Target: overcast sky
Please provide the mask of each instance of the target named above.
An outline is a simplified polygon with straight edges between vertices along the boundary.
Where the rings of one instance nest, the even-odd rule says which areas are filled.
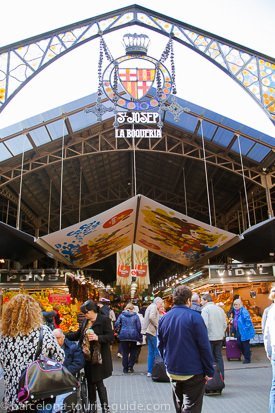
[[[5,12],[1,18],[0,45],[5,45],[107,12],[135,3],[233,41],[273,57],[275,56],[274,28],[275,14],[275,0],[197,0],[192,2],[188,0],[150,1],[104,0],[106,1],[84,0],[71,1],[65,0],[49,0],[42,2],[32,0],[18,1],[5,2]],[[97,73],[98,42],[93,42],[93,48],[91,44],[80,47],[44,70],[38,75],[9,103],[0,116],[0,128],[4,127],[44,111],[95,92],[97,88],[96,71]],[[177,44],[175,48],[176,72],[178,96],[274,136],[274,127],[259,105],[235,82],[215,66],[197,54]],[[129,29],[105,37],[114,57],[124,54],[121,48],[121,40],[124,33],[134,31]],[[158,59],[168,39],[146,31],[151,39],[151,47],[148,54]],[[136,28],[135,31],[143,32],[143,28]]]

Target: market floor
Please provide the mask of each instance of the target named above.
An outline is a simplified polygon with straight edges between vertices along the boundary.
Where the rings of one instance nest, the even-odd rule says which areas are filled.
[[[244,365],[239,361],[227,361],[224,357],[225,363],[225,382],[226,386],[221,396],[205,396],[204,399],[202,413],[264,413],[268,411],[268,400],[271,381],[271,369],[269,361],[266,359],[264,348],[262,347],[253,347],[252,352],[252,363],[248,365]],[[172,400],[171,388],[169,383],[157,383],[146,377],[146,362],[147,350],[146,346],[142,348],[139,362],[135,367],[135,373],[131,374],[122,374],[121,360],[116,355],[117,346],[113,346],[113,351],[114,369],[113,376],[105,381],[108,391],[109,400],[112,413],[169,412],[175,412]],[[0,393],[3,394],[3,380],[0,383]],[[4,413],[4,409],[0,409],[0,413]]]
[[[244,365],[239,361],[232,361],[228,362],[224,356],[225,370],[225,388],[221,396],[204,396],[202,413],[264,413],[268,411],[268,401],[271,382],[271,369],[269,361],[267,360],[263,346],[260,347],[252,347],[252,363],[248,365]],[[146,366],[147,348],[143,347],[139,363],[134,366],[135,374],[122,374],[121,359],[117,358],[115,352],[115,348],[113,349],[114,371],[113,376],[106,381],[111,409],[113,413],[117,412],[126,413],[154,412],[175,412],[172,399],[171,387],[169,383],[157,383],[146,377]]]

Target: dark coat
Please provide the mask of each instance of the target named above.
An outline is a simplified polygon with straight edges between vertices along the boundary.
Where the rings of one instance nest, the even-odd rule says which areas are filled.
[[[120,332],[119,333],[118,337],[120,341],[127,341],[142,342],[141,325],[139,317],[136,313],[128,311],[123,311],[118,318],[115,324],[115,329]]]
[[[111,321],[108,317],[98,314],[96,320],[92,326],[92,328],[98,337],[98,341],[101,345],[102,364],[91,364],[91,362],[86,360],[85,363],[85,372],[87,379],[89,383],[95,383],[112,375],[113,368],[112,363],[112,358],[110,349],[110,345],[114,339]],[[88,320],[85,319],[82,324],[80,328],[75,332],[71,332],[66,334],[66,338],[72,341],[79,341],[79,345],[82,346],[85,330]],[[92,342],[90,342],[91,346],[92,348]]]
[[[197,312],[183,305],[174,305],[170,311],[160,319],[158,331],[159,342],[158,347],[167,369],[168,373],[179,375],[196,375],[203,374],[212,377],[214,373],[212,352],[209,341],[206,326],[201,315]]]
[[[62,347],[65,353],[65,359],[63,365],[74,375],[80,371],[84,366],[85,365],[85,361],[83,353],[81,348],[78,344],[68,340],[69,339],[65,338],[64,344]]]

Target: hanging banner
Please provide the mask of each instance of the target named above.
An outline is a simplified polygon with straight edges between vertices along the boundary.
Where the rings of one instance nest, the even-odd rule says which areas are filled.
[[[132,246],[128,246],[128,247],[121,250],[121,251],[117,252],[117,263],[116,280],[116,284],[122,287],[125,287],[131,284],[132,278],[131,272],[132,254]]]
[[[136,214],[137,197],[134,197],[118,205],[91,218],[71,226],[38,239],[38,243],[51,252],[63,262],[81,268],[103,259],[111,255],[133,243]]]
[[[90,219],[38,239],[37,242],[54,255],[55,258],[72,266],[81,268],[105,258],[135,244],[152,252],[178,263],[187,266],[204,263],[208,258],[219,253],[240,241],[242,237],[207,224],[189,217],[141,195],[138,195]],[[148,257],[147,262],[143,262],[143,250],[137,250],[138,255],[133,257],[133,262],[126,265],[137,264],[139,273],[138,278],[144,278],[144,283],[147,282],[144,265],[148,265]],[[122,271],[119,277],[123,278]]]
[[[191,218],[143,196],[140,196],[139,212],[135,242],[152,252],[183,265],[189,266],[217,252],[223,246],[227,244],[231,241],[233,243],[237,242],[241,239],[234,234],[217,228]]]
[[[134,277],[138,286],[138,290],[143,290],[147,288],[150,283],[149,273],[148,256],[148,250],[138,245],[134,244],[133,245],[123,249],[117,253],[117,269],[116,284],[125,287],[130,285]]]
[[[133,255],[134,268],[136,272],[136,280],[139,289],[146,289],[150,283],[149,272],[148,251],[148,250],[138,245],[134,244],[133,247]]]

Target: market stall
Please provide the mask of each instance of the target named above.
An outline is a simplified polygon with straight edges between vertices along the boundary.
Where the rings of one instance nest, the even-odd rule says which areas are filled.
[[[239,295],[250,314],[256,333],[255,338],[250,342],[253,344],[263,344],[263,337],[261,323],[261,317],[265,308],[271,304],[268,298],[269,292],[275,280],[275,265],[271,263],[249,264],[236,263],[229,265],[213,265],[205,266],[193,273],[185,274],[178,274],[171,276],[163,282],[163,281],[153,288],[155,296],[160,296],[164,299],[167,310],[173,305],[172,294],[175,287],[179,285],[186,285],[190,287],[192,291],[200,294],[207,293],[211,294],[214,302],[222,306],[227,315],[233,302],[233,296]]]
[[[59,326],[64,332],[78,330],[79,322],[80,304],[89,298],[96,300],[99,297],[100,289],[105,286],[99,281],[85,278],[83,273],[79,272],[71,272],[55,269],[36,269],[34,270],[1,270],[0,275],[0,286],[1,290],[0,299],[1,307],[15,295],[19,293],[30,294],[40,303],[41,309],[46,312],[50,312],[54,310],[59,316],[61,321],[61,325],[55,325],[55,327]]]
[[[263,343],[263,337],[261,323],[261,317],[265,308],[271,304],[268,298],[268,295],[273,283],[275,282],[275,266],[269,263],[263,264],[236,264],[229,266],[219,265],[207,266],[208,272],[208,276],[202,278],[195,283],[193,290],[201,294],[206,292],[212,294],[215,303],[219,303],[227,314],[233,302],[233,296],[239,295],[244,305],[249,311],[256,333],[255,337],[251,340],[251,344],[259,344]]]

